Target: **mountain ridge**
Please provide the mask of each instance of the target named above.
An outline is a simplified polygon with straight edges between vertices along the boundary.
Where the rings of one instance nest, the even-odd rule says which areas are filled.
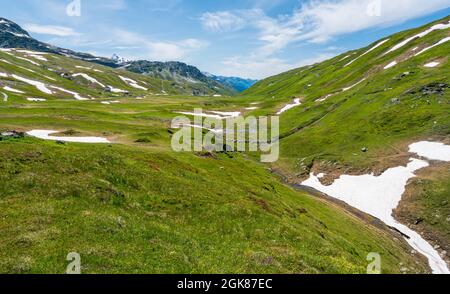
[[[233,95],[237,93],[235,89],[229,85],[210,78],[204,75],[194,66],[179,62],[164,62],[140,60],[136,61],[127,60],[115,54],[110,58],[95,56],[91,54],[79,52],[55,46],[42,42],[31,37],[29,33],[14,22],[0,16],[0,48],[19,48],[62,55],[68,57],[98,64],[114,68],[121,67],[136,73],[145,74],[153,77],[178,83],[177,87],[186,92],[192,95],[206,95],[210,94]],[[144,64],[148,67],[156,66],[158,70],[154,72],[141,70]],[[185,69],[180,71],[177,68]]]

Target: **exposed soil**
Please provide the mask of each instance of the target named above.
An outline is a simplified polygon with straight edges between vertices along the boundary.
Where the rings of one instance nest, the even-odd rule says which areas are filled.
[[[396,210],[394,210],[394,217],[401,222],[420,234],[425,239],[434,246],[441,256],[447,263],[450,268],[450,224],[448,225],[448,229],[444,231],[437,229],[434,225],[434,220],[426,217],[423,211],[425,209],[422,204],[421,197],[426,197],[423,182],[427,180],[435,180],[444,175],[448,175],[450,171],[450,163],[432,162],[431,166],[416,172],[417,177],[411,180],[407,187],[400,203]],[[449,194],[447,200],[440,204],[444,208],[449,206],[450,196]],[[448,223],[450,220],[450,215],[441,215]]]

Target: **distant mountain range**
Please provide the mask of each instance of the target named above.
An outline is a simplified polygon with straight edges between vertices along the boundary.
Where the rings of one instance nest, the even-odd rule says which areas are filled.
[[[21,48],[31,50],[51,53],[65,56],[114,68],[123,68],[133,72],[172,82],[174,87],[180,89],[181,92],[193,95],[233,95],[246,89],[253,84],[253,81],[237,78],[219,77],[202,73],[198,68],[181,62],[164,62],[140,60],[138,61],[129,61],[115,54],[110,58],[100,57],[55,46],[39,41],[31,37],[28,32],[15,23],[7,19],[0,17],[0,48]]]
[[[220,83],[228,86],[239,92],[240,92],[244,91],[252,86],[258,82],[258,80],[239,78],[241,77],[234,77],[216,76],[208,73],[204,73],[215,80]]]

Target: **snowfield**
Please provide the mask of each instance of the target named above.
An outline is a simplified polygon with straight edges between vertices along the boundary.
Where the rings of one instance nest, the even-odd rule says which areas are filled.
[[[409,152],[414,153],[422,157],[424,157],[430,160],[446,161],[450,161],[450,146],[442,143],[432,142],[426,141],[422,141],[409,145]]]
[[[108,139],[100,137],[63,137],[51,136],[51,134],[59,133],[59,131],[47,130],[33,130],[26,133],[27,135],[35,137],[40,139],[67,142],[88,143],[111,143]]]
[[[327,186],[323,185],[320,181],[320,177],[311,174],[309,179],[303,182],[302,185],[314,188],[330,196],[340,200],[366,213],[378,218],[388,225],[394,227],[410,238],[406,240],[414,249],[426,256],[434,274],[450,274],[449,270],[446,263],[432,246],[417,233],[396,221],[392,215],[393,210],[397,207],[404,193],[409,180],[415,177],[414,172],[429,166],[429,162],[411,157],[409,164],[405,167],[401,166],[389,169],[379,176],[369,175],[352,176],[348,175],[343,175],[331,185]],[[441,143],[427,142],[419,142],[410,145],[410,151],[419,155],[430,159],[450,161],[450,146]]]

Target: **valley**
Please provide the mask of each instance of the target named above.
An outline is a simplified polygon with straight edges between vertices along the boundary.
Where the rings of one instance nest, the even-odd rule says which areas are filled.
[[[83,258],[83,273],[366,273],[368,253],[379,253],[382,259],[382,273],[448,273],[450,243],[449,168],[450,125],[449,16],[422,27],[392,35],[359,50],[354,50],[322,62],[292,70],[260,81],[241,93],[206,80],[199,89],[176,73],[153,69],[163,64],[135,62],[135,70],[95,63],[54,52],[9,46],[0,50],[0,152],[0,228],[0,273],[63,273],[67,252],[79,252]],[[195,108],[202,108],[204,117],[221,120],[228,117],[278,115],[280,119],[280,160],[269,164],[259,162],[259,154],[250,152],[173,152],[170,143],[175,130],[171,126],[172,119],[182,113],[193,119]],[[201,79],[204,74],[193,70]]]

